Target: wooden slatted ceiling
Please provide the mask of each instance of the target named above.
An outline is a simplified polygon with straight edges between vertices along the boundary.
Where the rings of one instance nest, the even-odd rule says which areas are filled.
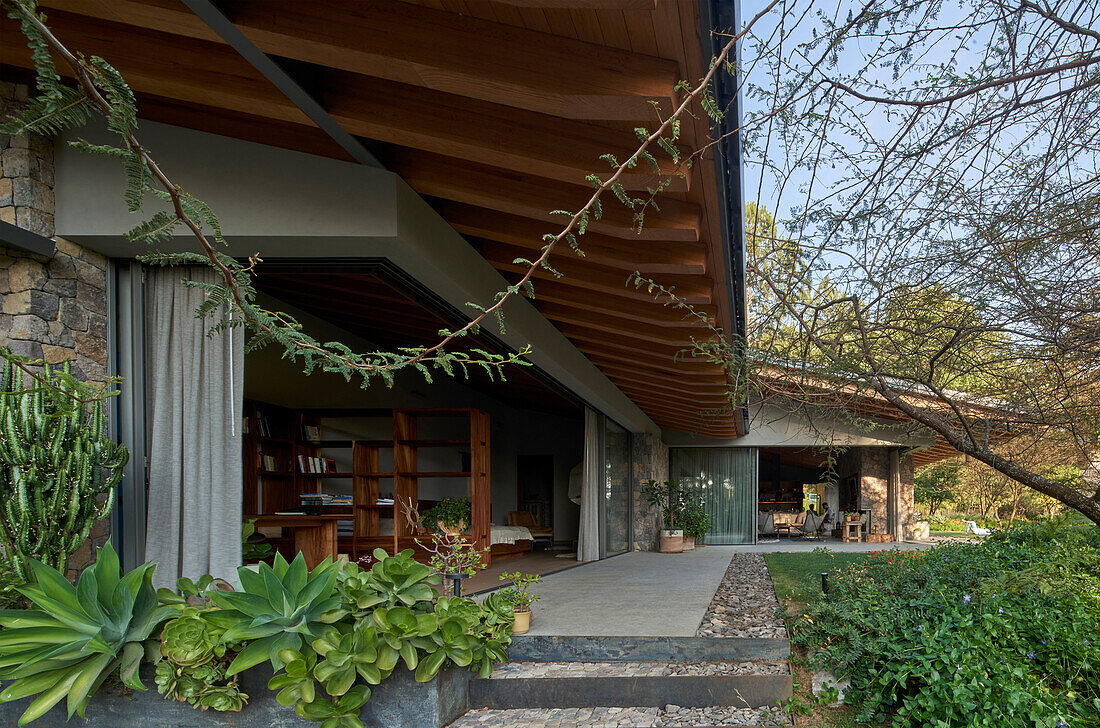
[[[285,303],[303,310],[381,347],[393,348],[419,345],[435,336],[440,328],[453,327],[456,322],[425,305],[400,282],[378,271],[339,269],[320,267],[305,269],[282,264],[265,266],[257,278],[258,289]],[[579,416],[581,406],[522,368],[516,368],[509,372],[506,381],[492,381],[481,369],[471,370],[468,385],[513,406],[568,416]],[[499,352],[494,343],[483,338],[475,338],[465,343],[465,348],[476,347]]]
[[[551,209],[579,207],[591,193],[584,174],[605,171],[597,156],[608,151],[621,157],[635,147],[634,126],[655,126],[654,99],[668,109],[677,80],[698,78],[705,72],[695,0],[368,0],[358,1],[224,0],[218,4],[254,44],[304,70],[304,84],[344,129],[362,138],[384,165],[400,175],[507,277],[514,281],[523,269],[514,259],[536,257],[544,236],[562,224]],[[605,216],[582,241],[585,260],[564,249],[550,261],[565,275],[537,274],[535,305],[660,426],[720,437],[739,435],[735,417],[723,410],[727,389],[725,372],[713,363],[676,355],[707,330],[625,283],[634,269],[673,287],[728,329],[729,315],[717,189],[710,151],[662,197],[661,212],[649,214],[641,235],[632,231],[632,214],[612,200],[605,201]],[[110,59],[131,82],[146,118],[341,159],[347,155],[309,122],[308,118],[178,0],[41,0],[58,35],[73,48]],[[696,119],[682,130],[685,151],[709,137],[706,120]],[[17,44],[1,45],[0,63],[27,68],[29,55]],[[654,182],[647,168],[624,180],[636,191]]]

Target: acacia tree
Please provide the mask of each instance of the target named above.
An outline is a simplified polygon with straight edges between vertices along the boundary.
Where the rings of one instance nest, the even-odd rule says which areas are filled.
[[[1054,478],[1020,455],[1053,439],[1083,464],[1100,448],[1100,149],[1100,5],[1073,1],[942,0],[784,1],[746,37],[744,94],[751,104],[743,130],[755,202],[778,210],[776,226],[750,225],[749,272],[753,293],[748,341],[741,347],[699,343],[694,353],[728,361],[740,357],[746,393],[793,409],[857,413],[885,405],[1008,479],[1055,499],[1100,524],[1100,493],[1077,480]],[[691,307],[659,285],[658,290],[685,310]],[[741,404],[743,393],[732,393],[731,407]]]

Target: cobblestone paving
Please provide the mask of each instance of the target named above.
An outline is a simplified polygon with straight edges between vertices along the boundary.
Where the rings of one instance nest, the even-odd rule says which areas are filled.
[[[492,679],[535,678],[616,677],[704,676],[760,674],[772,675],[789,673],[786,661],[767,661],[753,662],[740,662],[690,663],[664,662],[517,662],[500,665],[494,668]]]
[[[789,724],[781,711],[773,708],[751,709],[719,708],[682,708],[670,705],[663,708],[621,708],[615,707],[500,710],[483,709],[471,711],[451,724],[452,728],[480,728],[486,726],[497,728],[569,728],[573,726],[588,728],[654,728],[666,726],[686,727],[692,726],[785,726]]]
[[[763,556],[759,554],[735,553],[697,632],[698,637],[784,638],[788,635],[783,621],[773,615],[779,605],[771,579]]]

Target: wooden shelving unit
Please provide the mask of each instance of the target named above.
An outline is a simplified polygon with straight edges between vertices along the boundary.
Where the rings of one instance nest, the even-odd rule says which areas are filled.
[[[274,517],[275,512],[298,510],[302,493],[318,492],[319,481],[329,479],[351,479],[352,505],[326,509],[325,514],[346,514],[353,523],[351,539],[340,539],[341,549],[354,557],[380,547],[390,553],[417,545],[398,504],[410,498],[423,509],[428,504],[419,499],[419,480],[438,478],[466,478],[466,493],[453,493],[452,497],[467,495],[471,503],[470,539],[478,549],[488,549],[490,525],[490,416],[473,408],[369,410],[292,410],[246,400],[245,409],[248,426],[244,438],[244,513]],[[356,440],[325,438],[321,420],[348,417],[377,417],[392,414],[392,439],[366,439]],[[352,472],[320,473],[299,473],[298,456],[321,457],[322,450],[351,449]],[[426,448],[452,448],[468,454],[469,469],[452,471],[420,471],[418,450]],[[447,418],[461,422],[467,437],[420,439],[417,435],[425,418]],[[376,504],[383,491],[382,481],[392,479],[394,504]],[[380,471],[380,452],[389,449],[393,450],[393,470]],[[301,438],[306,426],[319,428],[320,439],[311,442]],[[381,520],[394,519],[394,536],[381,536]],[[262,467],[262,455],[274,456],[279,468],[273,472]],[[266,422],[267,435],[259,435],[260,419]],[[292,538],[278,539],[280,547],[293,543]]]

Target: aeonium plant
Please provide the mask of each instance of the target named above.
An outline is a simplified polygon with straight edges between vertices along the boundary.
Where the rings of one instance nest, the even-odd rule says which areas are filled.
[[[512,605],[514,611],[519,612],[531,611],[531,605],[541,597],[529,591],[533,585],[542,582],[542,575],[530,574],[524,574],[518,571],[513,573],[503,572],[499,578],[503,581],[511,581],[512,585],[498,592],[503,599]]]

